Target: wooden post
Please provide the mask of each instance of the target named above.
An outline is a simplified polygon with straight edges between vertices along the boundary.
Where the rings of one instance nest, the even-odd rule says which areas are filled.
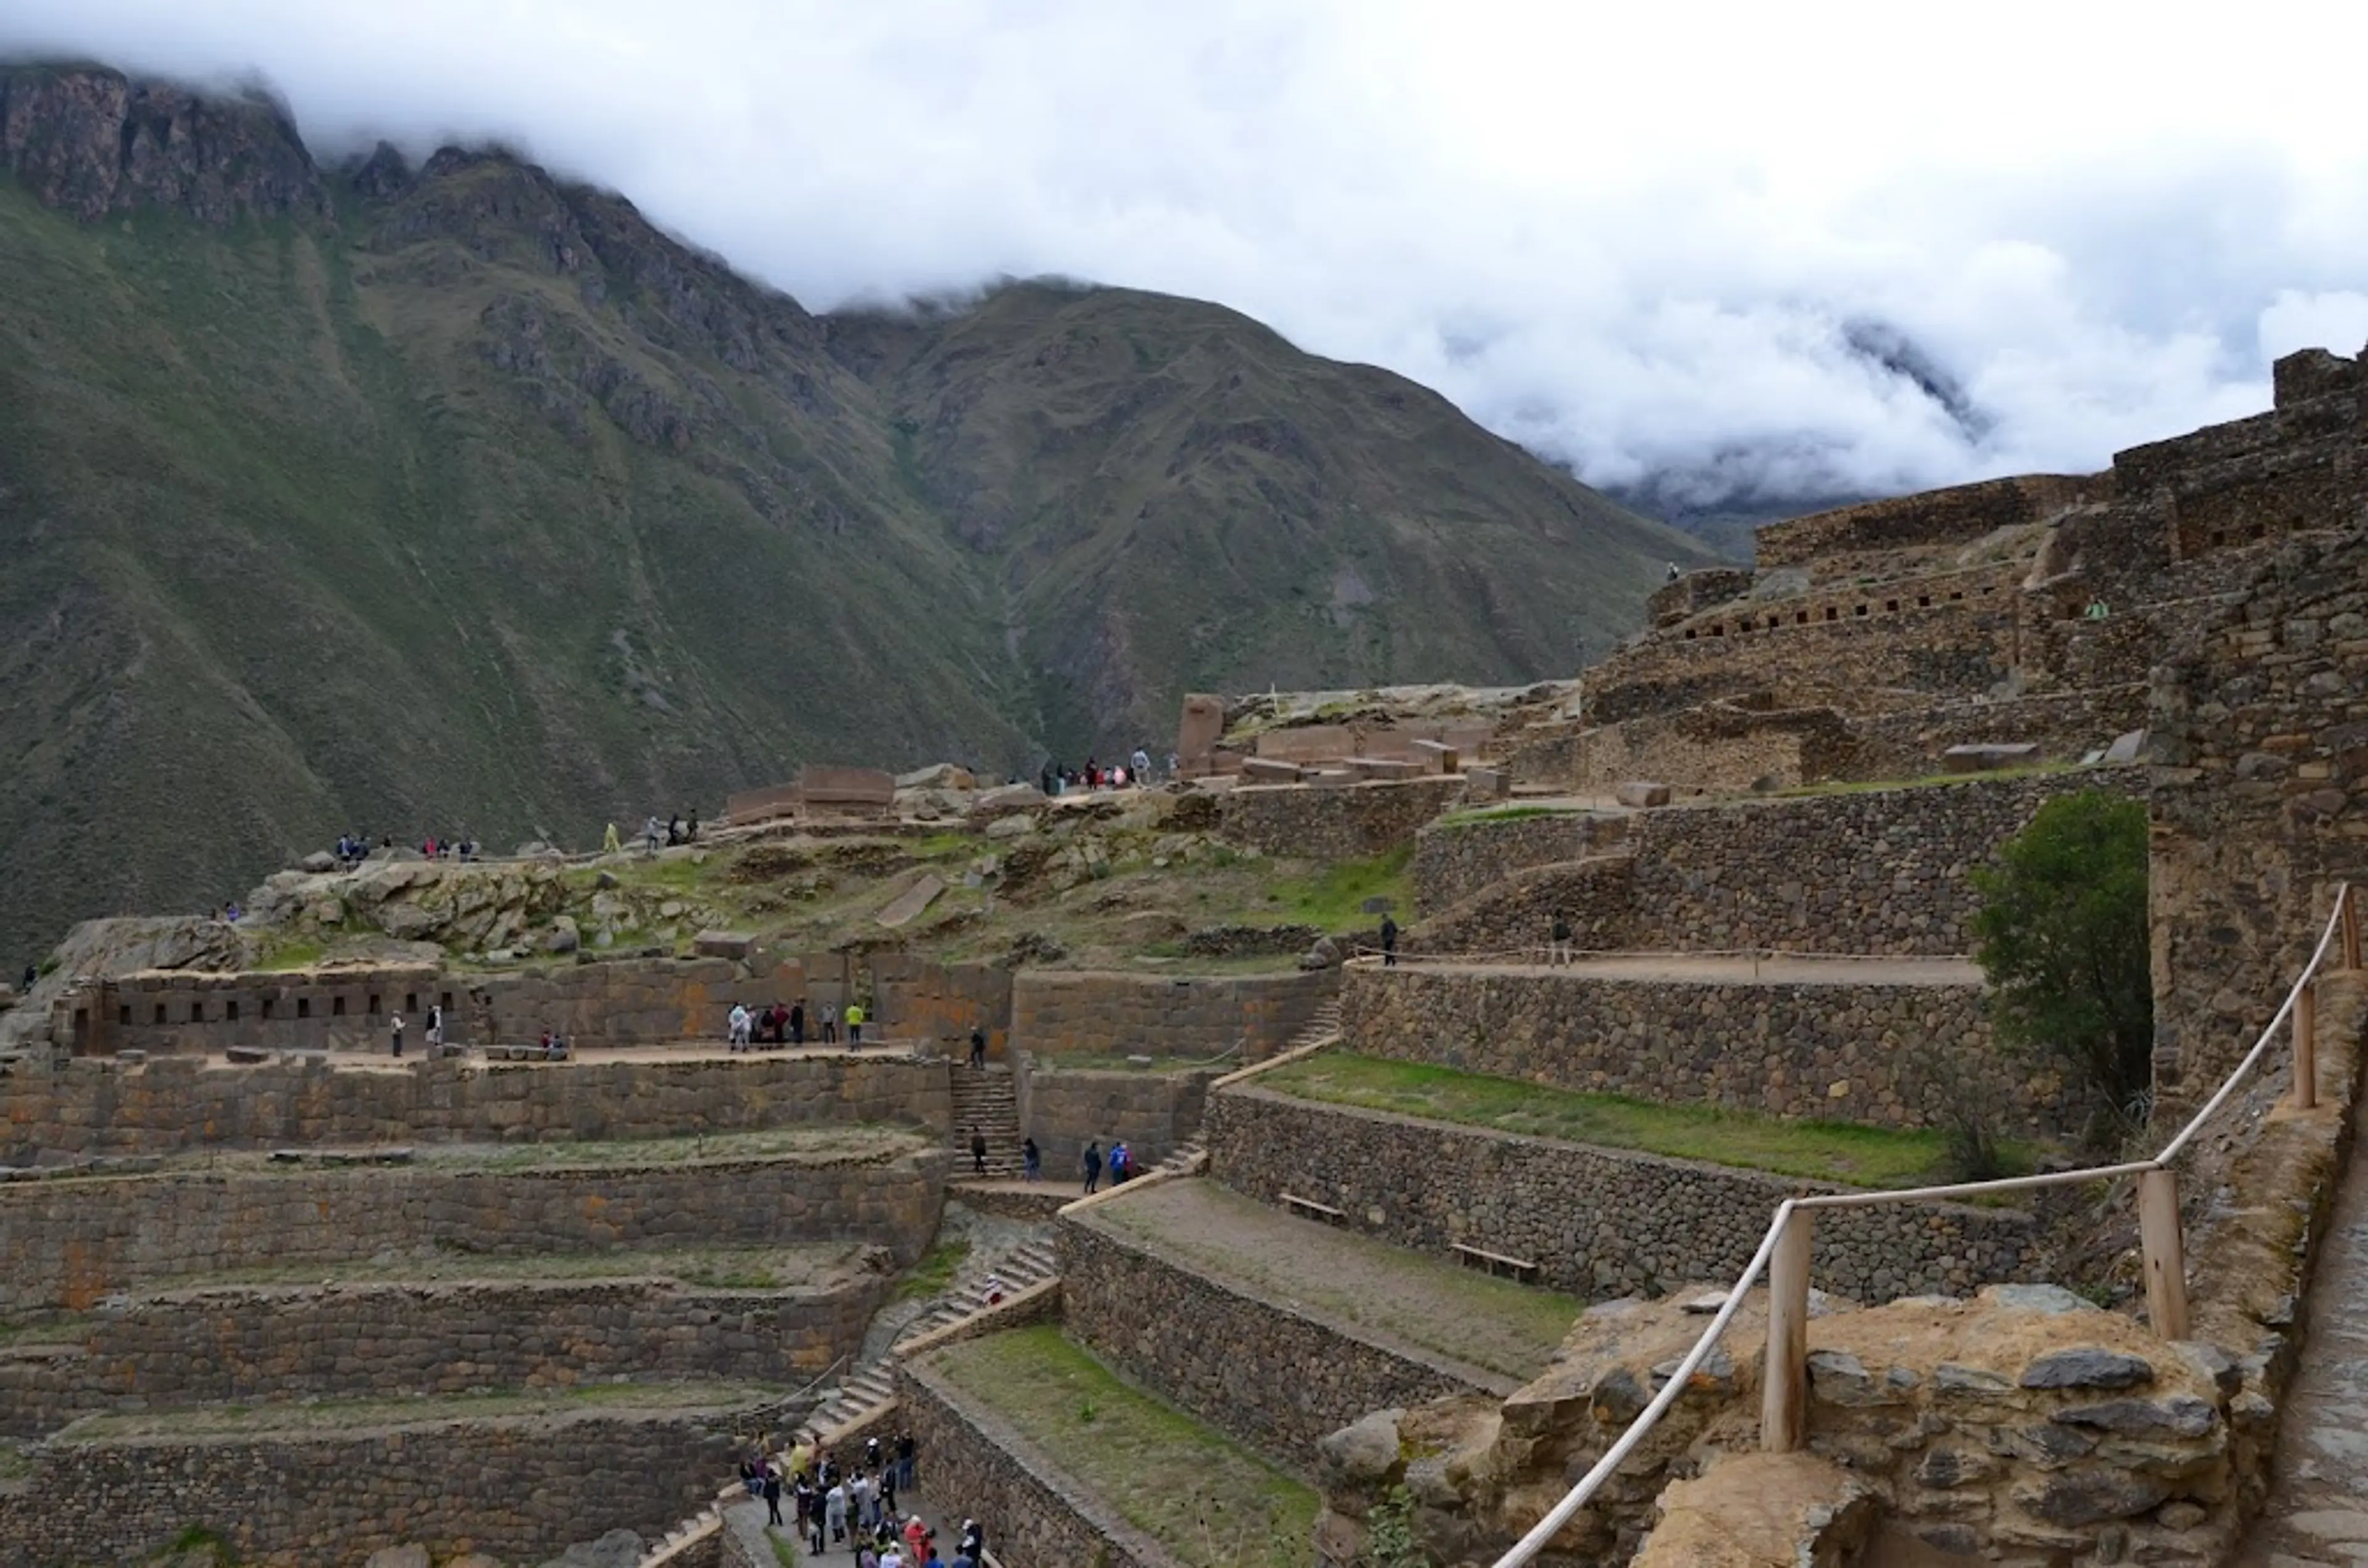
[[[2316,982],[2306,982],[2297,991],[2291,1023],[2294,1055],[2293,1105],[2297,1108],[2306,1110],[2316,1108]]]
[[[1788,1212],[1770,1261],[1769,1315],[1763,1372],[1762,1450],[1786,1453],[1799,1449],[1804,1441],[1807,1398],[1806,1346],[1814,1210],[1795,1208]]]
[[[2348,884],[2339,895],[2342,902],[2340,937],[2342,968],[2356,971],[2362,967],[2361,919],[2358,896]]]
[[[2190,1330],[2180,1213],[2175,1175],[2166,1168],[2145,1172],[2139,1177],[2137,1192],[2142,1249],[2150,1324],[2157,1335],[2168,1340],[2186,1339]]]

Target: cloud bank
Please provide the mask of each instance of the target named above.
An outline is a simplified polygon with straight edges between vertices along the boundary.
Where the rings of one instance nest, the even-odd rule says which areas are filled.
[[[286,97],[316,149],[503,139],[564,173],[621,189],[655,220],[820,309],[1051,272],[1222,301],[1321,354],[1383,364],[1439,388],[1483,423],[1602,483],[1694,505],[1901,490],[2010,472],[2097,468],[2117,448],[2265,407],[2269,358],[2307,344],[2357,351],[2368,332],[2368,119],[2354,114],[2346,66],[2368,41],[2368,16],[2321,6],[2253,5],[2236,26],[2186,29],[2136,8],[1996,4],[1973,12],[1883,5],[1601,6],[1399,1],[910,0],[893,6],[749,0],[412,0],[399,7],[256,0],[0,0],[0,51],[74,53],[199,79],[261,74]]]

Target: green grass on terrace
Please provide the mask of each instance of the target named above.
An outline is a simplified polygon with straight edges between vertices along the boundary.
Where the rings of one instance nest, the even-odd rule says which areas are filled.
[[[970,1251],[970,1244],[966,1240],[954,1239],[936,1244],[913,1266],[897,1286],[895,1299],[899,1301],[932,1298],[944,1293],[951,1286]]]
[[[1498,1131],[1754,1169],[1840,1185],[1875,1188],[1916,1186],[1950,1177],[1945,1135],[1938,1131],[1906,1131],[1846,1122],[1785,1119],[1701,1106],[1668,1106],[1612,1096],[1580,1093],[1433,1065],[1326,1051],[1281,1067],[1255,1080],[1257,1086],[1304,1098],[1495,1129]],[[2030,1151],[2011,1145],[2006,1153],[2013,1169],[2028,1169]]]
[[[1992,783],[2078,771],[2087,766],[2078,762],[2051,762],[1972,773],[1931,775],[1914,778],[1858,781],[1837,780],[1794,787],[1776,791],[1772,799],[1791,799],[1884,792],[1913,789],[1932,788],[1975,783]]]
[[[1517,804],[1509,806],[1474,809],[1452,812],[1440,817],[1433,825],[1445,829],[1458,829],[1550,816],[1584,814],[1580,808],[1538,804]]]
[[[1333,932],[1370,926],[1379,916],[1364,914],[1363,904],[1369,898],[1390,898],[1394,909],[1402,913],[1412,907],[1412,880],[1409,869],[1414,848],[1409,843],[1376,858],[1336,861],[1308,875],[1280,880],[1272,885],[1263,913],[1281,924],[1313,925]]]
[[[989,1335],[949,1347],[931,1360],[951,1383],[995,1408],[1049,1460],[1193,1568],[1283,1568],[1307,1562],[1318,1500],[1312,1489],[1283,1475],[1208,1426],[1123,1381],[1048,1324]]]

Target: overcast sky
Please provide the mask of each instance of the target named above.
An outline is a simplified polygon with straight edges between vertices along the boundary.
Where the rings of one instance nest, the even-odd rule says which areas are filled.
[[[1125,0],[0,0],[0,50],[69,50],[181,75],[257,72],[286,96],[317,150],[381,134],[419,152],[445,140],[502,137],[564,172],[618,187],[656,220],[818,307],[1046,272],[1185,293],[1239,307],[1318,353],[1382,363],[1440,388],[1478,419],[1607,485],[1676,474],[1700,485],[1796,494],[1900,490],[1998,472],[2100,467],[2116,448],[2266,407],[2269,358],[2313,343],[2352,353],[2368,338],[2368,116],[2358,109],[2368,6],[2253,2],[2192,26],[2163,6],[1655,5]]]

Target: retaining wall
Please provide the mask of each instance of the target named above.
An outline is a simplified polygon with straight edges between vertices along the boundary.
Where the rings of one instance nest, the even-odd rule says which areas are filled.
[[[930,1149],[826,1164],[779,1159],[508,1171],[426,1166],[172,1174],[22,1182],[0,1186],[0,1310],[85,1309],[108,1294],[147,1283],[292,1263],[337,1261],[430,1247],[498,1255],[765,1244],[781,1240],[863,1242],[888,1249],[901,1267],[915,1261],[936,1232],[951,1153]]]
[[[1022,970],[1012,979],[1013,1044],[1034,1059],[1068,1056],[1120,1057],[1140,1055],[1197,1062],[1241,1046],[1234,1065],[1262,1060],[1285,1045],[1336,991],[1339,981],[1335,971],[1237,976],[1167,976]]]
[[[947,1064],[880,1055],[796,1057],[759,1055],[677,1061],[472,1064],[461,1059],[340,1067],[316,1057],[245,1066],[209,1064],[195,1057],[161,1058],[138,1065],[95,1058],[76,1059],[59,1071],[24,1071],[0,1077],[0,1155],[19,1165],[45,1156],[166,1153],[202,1147],[256,1147],[285,1144],[622,1140],[822,1123],[905,1123],[943,1133],[951,1124]]]
[[[1412,842],[1418,827],[1463,801],[1466,782],[1459,774],[1395,781],[1381,781],[1344,785],[1281,785],[1239,787],[1222,797],[1219,831],[1224,839],[1275,856],[1323,860],[1371,858]]]
[[[1023,1132],[1038,1142],[1048,1180],[1058,1186],[1080,1179],[1078,1161],[1087,1142],[1098,1142],[1106,1156],[1112,1141],[1125,1141],[1139,1170],[1145,1170],[1199,1136],[1210,1083],[1231,1069],[1230,1063],[1194,1071],[1157,1074],[1143,1071],[1083,1069],[1029,1060],[1023,1062],[1018,1083],[1019,1123]]]
[[[1634,946],[1682,951],[1751,948],[1860,955],[1960,955],[1973,949],[1970,924],[1977,902],[1967,873],[1993,859],[2000,844],[2023,827],[2046,800],[2092,788],[2142,793],[2146,781],[2140,768],[2094,768],[2057,774],[1926,784],[1908,789],[1668,808],[1640,812],[1630,826],[1635,861]]]
[[[1624,837],[1624,824],[1620,819],[1578,812],[1557,812],[1541,815],[1449,819],[1428,825],[1417,835],[1413,873],[1417,913],[1428,918],[1521,870],[1548,864],[1577,860],[1598,853]]]
[[[37,1437],[93,1411],[166,1409],[211,1403],[461,1394],[482,1389],[566,1387],[609,1381],[708,1381],[802,1384],[857,1349],[894,1277],[883,1266],[825,1287],[766,1290],[708,1289],[664,1279],[223,1288],[171,1292],[114,1307],[90,1323],[72,1345],[0,1352],[0,1432]]]
[[[1663,1292],[1695,1281],[1734,1278],[1749,1260],[1782,1200],[1825,1188],[1798,1179],[1304,1101],[1247,1085],[1214,1096],[1208,1124],[1212,1175],[1231,1188],[1275,1207],[1285,1191],[1344,1210],[1350,1227],[1393,1244],[1452,1258],[1457,1243],[1539,1264],[1543,1283],[1592,1299]],[[1820,1288],[1869,1301],[1925,1293],[1966,1294],[1982,1284],[2026,1278],[2041,1264],[2038,1226],[2021,1212],[1936,1204],[1827,1211],[1816,1217],[1814,1278]]]
[[[1180,1561],[1035,1452],[1016,1427],[968,1398],[923,1358],[897,1363],[896,1379],[901,1422],[916,1441],[928,1488],[933,1496],[959,1499],[957,1507],[986,1524],[989,1551],[1008,1568],[1183,1568]]]
[[[654,1540],[712,1498],[735,1460],[733,1434],[757,1428],[760,1413],[464,1420],[360,1431],[349,1436],[55,1444],[40,1450],[21,1492],[0,1492],[0,1568],[56,1568],[56,1564],[129,1562],[189,1526],[208,1527],[224,1536],[248,1568],[358,1568],[374,1550],[408,1543],[425,1544],[438,1560],[474,1551],[512,1562],[543,1562],[569,1544],[622,1528]]]
[[[1508,1392],[1478,1373],[1404,1347],[1390,1347],[1276,1301],[1207,1278],[1138,1242],[1118,1236],[1082,1218],[1062,1221],[1055,1233],[1063,1282],[1064,1326],[1070,1336],[1152,1390],[1258,1449],[1278,1464],[1303,1475],[1315,1468],[1316,1440],[1372,1411],[1478,1390]]]
[[[2055,1063],[2002,1052],[1995,1044],[1979,985],[1770,984],[1626,981],[1588,978],[1584,969],[1539,972],[1408,964],[1391,969],[1351,967],[1343,992],[1343,1038],[1349,1049],[1363,1054],[1440,1064],[1584,1092],[1621,1094],[1668,1104],[1716,1106],[1783,1117],[1820,1117],[1901,1128],[1940,1125],[1950,1103],[1973,1098],[1994,1108],[2000,1127],[2019,1133],[2071,1131],[2083,1122],[2089,1107]]]

